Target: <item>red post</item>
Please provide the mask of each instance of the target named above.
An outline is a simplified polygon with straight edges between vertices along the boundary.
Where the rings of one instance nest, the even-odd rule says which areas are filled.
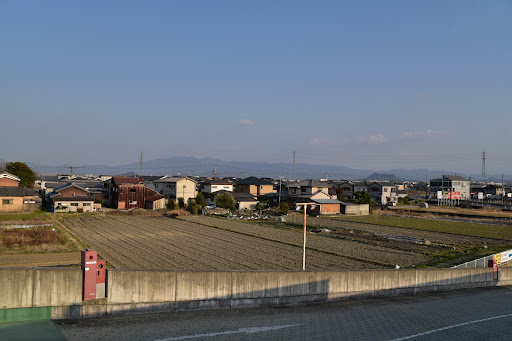
[[[97,262],[97,266],[96,287],[96,299],[105,298],[106,296],[106,291],[105,293],[106,287],[106,261],[104,260],[98,260]]]
[[[83,301],[89,300],[96,299],[97,270],[97,251],[90,249],[86,249],[81,251],[81,268],[83,271]]]

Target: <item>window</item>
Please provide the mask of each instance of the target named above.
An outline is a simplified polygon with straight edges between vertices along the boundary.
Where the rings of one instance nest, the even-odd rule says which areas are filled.
[[[383,189],[384,192],[388,192],[388,189],[386,188]]]
[[[131,194],[132,193],[136,193],[138,191],[135,189],[130,189]]]
[[[70,203],[70,206],[73,206],[78,207],[79,205],[79,203],[75,202],[77,203],[72,203],[74,202]]]
[[[224,189],[229,189],[229,186],[223,186]]]
[[[91,206],[91,203],[83,203],[83,205],[84,207],[89,206]]]
[[[13,203],[13,199],[2,199],[2,204],[5,205],[12,205]]]

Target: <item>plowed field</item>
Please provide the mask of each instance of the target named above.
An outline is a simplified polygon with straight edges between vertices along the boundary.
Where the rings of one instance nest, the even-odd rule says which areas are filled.
[[[147,269],[225,270],[302,270],[302,234],[297,232],[283,231],[262,226],[248,226],[251,228],[271,231],[269,236],[264,233],[251,235],[185,220],[162,217],[123,217],[101,216],[82,216],[65,219],[64,224],[77,236],[90,247],[95,249],[111,265],[118,268]],[[377,257],[369,259],[369,250],[352,255],[341,251],[347,246],[341,241],[332,240],[327,243],[327,239],[312,241],[312,249],[307,249],[307,269],[315,270],[328,269],[368,269],[389,267],[393,264],[381,260]],[[231,224],[245,224],[237,221]],[[382,254],[382,250],[374,249]],[[402,258],[405,253],[399,253]]]

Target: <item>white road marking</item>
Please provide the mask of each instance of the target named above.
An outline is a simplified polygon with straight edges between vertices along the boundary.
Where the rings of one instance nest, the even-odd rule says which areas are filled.
[[[404,337],[391,340],[389,341],[398,341],[405,340],[417,337],[426,335],[440,331],[472,324],[477,323],[488,321],[501,318],[508,317],[512,317],[512,314],[505,314],[507,315],[503,315],[472,321],[463,323],[445,327],[428,331],[421,333]]]
[[[235,331],[228,331],[212,333],[191,335],[188,335],[176,337],[161,339],[157,339],[153,341],[170,341],[190,339],[206,337],[212,337],[231,334],[241,334],[239,333],[251,334],[264,332],[287,328],[299,326],[303,324],[296,324],[294,325],[287,325],[275,326],[261,327],[245,328],[241,328]]]

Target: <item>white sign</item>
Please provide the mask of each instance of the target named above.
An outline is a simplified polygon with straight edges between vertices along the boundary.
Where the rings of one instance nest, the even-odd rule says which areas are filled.
[[[478,195],[478,200],[483,200],[484,196],[483,197],[483,192],[479,192]]]
[[[437,191],[437,199],[443,199],[443,192],[441,191]]]
[[[502,252],[501,255],[501,263],[504,263],[512,260],[512,250],[507,250],[509,251]]]

